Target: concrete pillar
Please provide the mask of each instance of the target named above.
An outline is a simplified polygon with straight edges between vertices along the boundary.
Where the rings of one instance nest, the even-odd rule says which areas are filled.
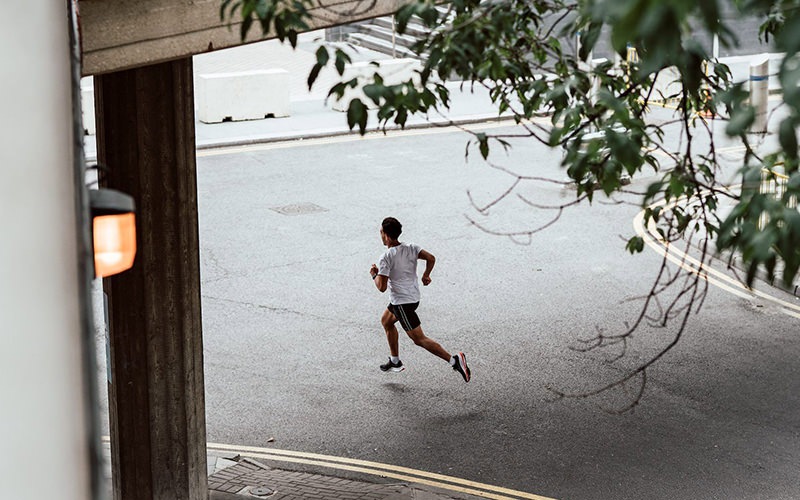
[[[2,87],[3,132],[0,136],[0,226],[3,240],[0,246],[0,334],[4,345],[0,352],[0,469],[2,476],[0,495],[3,499],[30,500],[53,497],[65,500],[84,500],[93,497],[91,474],[91,396],[85,375],[94,376],[84,348],[92,334],[82,283],[88,284],[87,240],[80,237],[84,214],[76,159],[80,154],[73,133],[73,96],[71,90],[69,21],[66,2],[32,1],[4,3],[0,26],[5,42],[0,45],[0,80]]]
[[[763,54],[751,60],[750,69],[750,77],[749,81],[750,89],[750,102],[755,111],[755,120],[750,130],[751,133],[760,134],[765,134],[767,130],[768,100],[769,86],[769,58],[767,54]]]
[[[95,77],[98,159],[108,170],[102,177],[102,184],[133,195],[136,205],[138,251],[133,269],[104,280],[104,289],[108,296],[112,372],[109,393],[114,499],[119,500],[195,500],[208,498],[207,483],[197,204],[192,65],[191,57],[179,60]]]

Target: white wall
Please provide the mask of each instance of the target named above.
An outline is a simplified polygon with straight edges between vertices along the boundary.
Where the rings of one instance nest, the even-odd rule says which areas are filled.
[[[74,201],[67,1],[29,0],[22,2],[4,2],[0,25],[0,105],[0,228],[0,381],[0,497],[18,500],[49,498],[84,500],[90,497],[80,336],[75,205]]]

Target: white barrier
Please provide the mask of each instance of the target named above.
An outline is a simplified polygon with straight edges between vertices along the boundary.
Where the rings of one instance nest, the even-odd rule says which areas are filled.
[[[669,67],[661,70],[653,85],[653,90],[650,94],[650,99],[658,101],[673,98],[672,96],[680,96],[682,92],[682,86],[680,80],[680,75],[675,67]]]
[[[282,69],[270,69],[230,73],[202,74],[197,76],[196,93],[198,120],[205,123],[262,119],[269,117],[285,117],[290,115],[289,82],[289,72]]]
[[[82,122],[85,134],[88,135],[96,135],[95,110],[94,92],[93,87],[81,87],[81,102]]]
[[[354,89],[348,88],[341,100],[332,99],[331,106],[334,110],[346,112],[352,99],[359,98],[370,110],[378,107],[373,101],[364,94],[362,89],[364,85],[374,83],[373,76],[377,71],[381,76],[385,85],[395,85],[413,78],[418,85],[419,79],[418,71],[423,67],[419,60],[408,58],[402,59],[390,59],[378,61],[379,67],[369,62],[360,62],[347,65],[340,81],[347,81],[354,78],[359,77],[359,86]]]
[[[763,65],[756,86],[759,91],[777,92],[781,90],[781,85],[777,76],[781,62],[785,54],[779,53],[740,56],[720,58],[720,62],[728,66],[731,73],[731,79],[733,83],[746,83],[748,89],[754,85],[751,76],[751,65],[756,64]],[[653,100],[667,99],[673,96],[680,98],[682,90],[679,73],[675,67],[662,69],[655,83],[651,98]]]
[[[768,89],[771,91],[780,91],[781,85],[777,75],[782,61],[785,56],[785,53],[770,53],[766,54],[758,54],[723,58],[719,60],[730,68],[733,83],[749,82],[750,76],[750,66],[755,61],[759,59],[762,63],[765,56],[768,60]]]

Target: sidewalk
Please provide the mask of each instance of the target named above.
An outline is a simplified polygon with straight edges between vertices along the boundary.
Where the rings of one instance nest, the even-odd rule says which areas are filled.
[[[378,477],[372,481],[368,479],[347,479],[328,474],[294,471],[272,467],[260,461],[233,453],[225,453],[209,450],[207,456],[209,500],[241,500],[257,498],[276,500],[477,500],[477,496],[406,482],[399,482]],[[105,442],[103,448],[105,459],[105,475],[109,490],[108,498],[112,498],[111,487],[110,444]],[[515,496],[493,495],[494,498],[520,498]]]
[[[454,496],[445,491],[401,482],[382,483],[340,478],[335,476],[284,470],[270,467],[251,458],[217,457],[216,462],[231,463],[228,467],[218,470],[209,476],[210,500],[237,500],[243,497],[258,498],[268,498],[278,500],[312,499],[339,500],[423,500],[474,499],[478,497],[461,494]],[[209,464],[213,457],[209,456]]]
[[[330,87],[340,79],[335,71],[329,67],[321,72],[311,91],[306,87],[308,74],[316,60],[314,52],[319,45],[320,32],[313,32],[301,36],[296,50],[275,41],[262,42],[195,56],[194,61],[195,79],[198,74],[279,68],[289,71],[291,116],[279,118],[207,124],[199,121],[195,122],[197,150],[269,142],[305,139],[359,133],[348,129],[346,113],[333,110],[325,101]],[[497,108],[491,101],[485,88],[480,87],[460,89],[461,82],[449,82],[445,85],[451,90],[451,107],[442,114],[434,112],[429,117],[409,116],[406,129],[439,125],[475,123],[500,118]],[[387,60],[389,56],[360,47],[357,51],[348,50],[354,62]],[[89,162],[96,161],[97,148],[95,135],[87,135],[84,140],[86,157]],[[373,109],[368,126],[369,131],[380,130]],[[91,87],[91,78],[84,78],[82,87]],[[388,129],[401,128],[390,123]]]

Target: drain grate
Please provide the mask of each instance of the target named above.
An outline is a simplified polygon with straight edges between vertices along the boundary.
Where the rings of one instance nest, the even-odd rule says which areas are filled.
[[[328,209],[312,203],[298,203],[277,207],[271,207],[270,209],[281,214],[293,216],[324,212],[328,212]]]

